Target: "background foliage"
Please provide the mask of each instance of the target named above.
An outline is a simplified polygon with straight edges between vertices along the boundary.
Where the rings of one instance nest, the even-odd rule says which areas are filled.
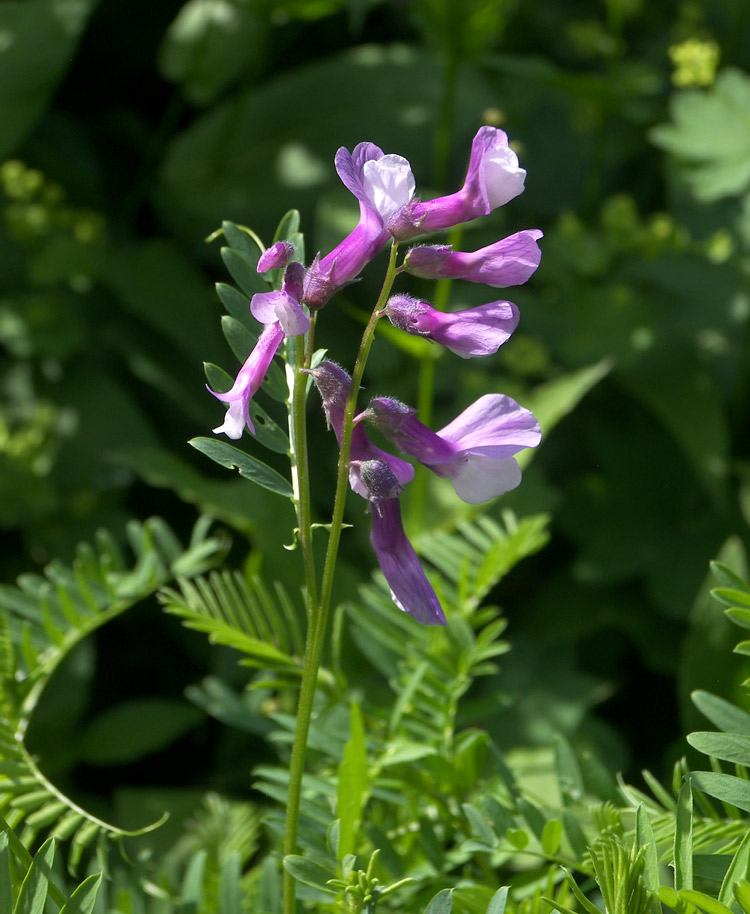
[[[641,824],[612,811],[641,801],[623,792],[645,766],[668,783],[677,758],[747,761],[682,734],[706,725],[691,692],[746,706],[746,652],[730,656],[736,638],[703,584],[711,558],[743,577],[748,515],[750,156],[750,11],[732,0],[572,3],[483,0],[173,0],[8,0],[0,6],[0,391],[0,602],[8,614],[4,673],[8,683],[1,740],[11,748],[19,732],[44,784],[28,782],[9,750],[4,816],[36,853],[51,822],[86,856],[101,832],[69,804],[129,831],[173,813],[168,824],[132,845],[145,874],[157,859],[161,881],[152,890],[231,913],[233,877],[241,871],[257,910],[273,911],[275,869],[257,864],[273,841],[273,799],[284,798],[279,763],[285,757],[299,650],[296,555],[284,551],[293,515],[270,493],[215,468],[184,443],[219,423],[221,408],[204,391],[203,360],[235,370],[219,328],[222,306],[210,284],[229,281],[216,243],[202,240],[226,219],[251,226],[268,244],[284,211],[299,208],[308,254],[332,246],[357,216],[331,165],[336,147],[369,140],[409,158],[424,196],[458,186],[475,129],[486,121],[507,128],[529,173],[525,194],[459,239],[469,249],[528,226],[545,230],[543,263],[531,282],[511,296],[521,306],[522,324],[497,361],[461,363],[426,348],[377,344],[368,368],[368,390],[417,402],[440,423],[487,390],[507,391],[539,414],[546,435],[519,488],[473,527],[446,491],[422,479],[406,515],[427,559],[443,572],[455,617],[447,638],[418,633],[385,604],[377,583],[359,587],[366,538],[361,523],[346,535],[336,624],[319,720],[339,742],[316,746],[307,835],[325,873],[348,854],[381,847],[382,879],[416,878],[391,899],[414,911],[461,872],[496,870],[527,840],[546,858],[581,863],[583,846],[607,836],[585,873],[614,860]],[[347,362],[379,280],[376,266],[323,313],[318,340]],[[646,803],[660,860],[674,850],[674,818],[693,805],[667,792]],[[317,508],[326,519],[335,451],[321,421],[312,421]],[[368,796],[381,804],[365,824],[342,814],[337,846],[325,832],[344,779],[352,811]],[[220,605],[266,606],[265,629],[256,614],[222,632],[203,612],[212,593]],[[734,798],[706,791],[736,808],[724,845],[682,825],[703,853],[734,854],[744,826]],[[543,895],[574,908],[573,888],[544,865],[545,890],[528,877],[530,912]],[[457,548],[450,534],[479,551],[474,592],[445,558]],[[596,806],[581,838],[570,823],[584,793]],[[544,822],[515,798],[519,777],[546,811]],[[438,823],[423,798],[446,791],[455,803]],[[138,876],[112,864],[111,904]],[[489,886],[460,910],[502,911]],[[480,304],[485,290],[453,287],[451,305]],[[417,822],[424,855],[412,857],[408,821]],[[622,866],[656,875],[649,853]],[[502,618],[510,651],[496,662],[498,628]],[[558,817],[547,791],[560,780],[564,809]],[[353,773],[364,751],[371,767],[364,782]],[[399,811],[392,796],[406,790],[414,807]],[[485,597],[505,607],[502,617],[479,608]],[[403,627],[417,649],[399,656]],[[132,524],[157,512],[170,524]],[[676,860],[694,860],[682,837]],[[194,528],[198,513],[217,523]]]

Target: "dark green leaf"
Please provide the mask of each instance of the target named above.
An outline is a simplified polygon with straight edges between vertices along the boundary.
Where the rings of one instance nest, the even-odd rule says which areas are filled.
[[[223,247],[221,251],[222,260],[232,276],[244,294],[251,298],[254,294],[268,292],[269,288],[267,283],[256,269],[258,257],[255,257],[255,264],[233,248]]]
[[[52,865],[55,853],[56,843],[55,838],[49,838],[36,853],[30,868],[24,877],[13,914],[43,914],[52,875]]]
[[[181,701],[156,698],[144,698],[125,702],[102,713],[91,722],[84,733],[80,746],[82,758],[89,763],[97,765],[119,765],[132,762],[161,750],[194,729],[202,718],[201,712],[194,707]]]
[[[216,286],[216,290],[222,303],[230,315],[243,325],[256,340],[262,328],[252,315],[250,308],[250,300],[232,285],[219,282]]]
[[[332,870],[324,867],[310,859],[296,855],[289,855],[284,858],[283,863],[284,869],[288,872],[300,883],[315,888],[328,895],[332,895],[336,893],[326,883],[336,875]]]
[[[219,914],[242,914],[243,908],[242,901],[241,880],[242,870],[240,856],[235,852],[228,856],[222,868],[219,895]]]
[[[199,437],[188,442],[191,446],[219,464],[230,469],[235,468],[239,471],[240,475],[273,492],[288,497],[293,497],[293,491],[290,483],[274,470],[261,462],[235,447],[219,440]]]
[[[423,914],[448,914],[452,911],[453,899],[453,889],[444,889],[432,898]]]
[[[750,870],[750,830],[745,835],[727,870],[717,899],[725,905],[731,906],[736,888],[742,883],[747,881]]]
[[[726,761],[733,762],[750,767],[750,735],[745,735],[733,733],[701,732],[690,733],[687,737],[688,743],[699,751],[709,756]]]
[[[70,897],[68,901],[61,910],[59,914],[89,914],[93,911],[101,884],[102,878],[102,874],[92,874],[79,885]]]
[[[750,736],[750,714],[722,698],[701,690],[697,690],[692,693],[691,697],[698,710],[719,729],[728,732],[735,732]]]
[[[750,781],[732,775],[710,772],[692,772],[689,778],[695,786],[709,795],[721,801],[746,811],[750,812]]]
[[[83,0],[79,3],[59,5],[48,0],[27,0],[21,3],[2,3],[2,43],[0,47],[0,161],[4,161],[23,140],[43,113],[60,80],[74,58],[74,50],[90,14],[97,4],[97,0]]]

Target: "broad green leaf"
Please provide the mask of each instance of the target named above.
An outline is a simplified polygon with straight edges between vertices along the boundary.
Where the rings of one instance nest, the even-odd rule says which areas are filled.
[[[266,17],[259,15],[253,7],[224,0],[186,0],[167,30],[159,52],[158,62],[159,70],[165,78],[181,87],[187,99],[195,105],[207,105],[249,70],[256,70],[266,55],[268,42]]]
[[[60,912],[60,914],[92,914],[95,905],[102,880],[102,873],[98,874],[93,874],[86,879],[78,886]]]
[[[477,807],[469,803],[464,803],[461,807],[469,822],[472,835],[481,843],[491,848],[496,844],[497,838],[484,812]]]
[[[57,0],[26,0],[21,3],[2,3],[2,38],[0,42],[0,161],[4,161],[22,142],[44,112],[60,81],[73,60],[77,43],[98,0],[82,0],[76,3],[62,3]]]
[[[13,902],[13,895],[10,866],[11,864],[9,834],[8,830],[0,833],[0,911],[12,912]]]
[[[24,878],[15,906],[13,910],[14,914],[43,914],[52,875],[52,865],[54,858],[57,841],[53,838],[49,838],[36,853],[29,869]]]
[[[678,891],[682,889],[691,889],[693,885],[693,800],[691,783],[689,779],[683,784],[678,797],[674,842],[674,849],[675,887]]]
[[[732,775],[710,772],[694,772],[690,774],[690,779],[695,786],[709,795],[721,801],[746,811],[750,812],[750,781]]]
[[[644,862],[643,875],[643,883],[645,888],[651,891],[655,891],[660,883],[658,864],[658,856],[653,829],[644,804],[640,804],[636,813],[636,822],[635,843],[637,848],[644,848],[643,857]]]
[[[345,747],[338,774],[337,815],[340,821],[338,851],[337,855],[339,860],[355,852],[357,827],[362,815],[363,805],[369,786],[369,778],[362,713],[358,704],[355,700],[351,705],[350,714],[350,738]]]
[[[199,710],[185,702],[155,697],[126,701],[100,714],[87,726],[80,744],[82,758],[89,763],[102,766],[127,764],[152,754],[168,746],[195,728],[204,717]]]
[[[700,690],[696,690],[691,695],[693,702],[701,713],[712,723],[721,730],[727,732],[734,732],[750,736],[750,714],[724,699],[710,693]]]
[[[723,562],[713,560],[710,564],[711,571],[718,580],[721,587],[730,588],[748,593],[748,584],[731,568]]]
[[[750,884],[747,882],[742,882],[734,887],[734,894],[737,901],[742,907],[743,912],[750,912]]]
[[[584,396],[610,372],[613,362],[609,358],[601,361],[543,384],[531,391],[525,399],[524,405],[531,410],[540,423],[543,435],[547,435],[559,421],[571,412]],[[533,454],[532,449],[526,449],[516,459],[523,468],[531,459]]]
[[[336,892],[326,884],[328,880],[335,878],[335,873],[331,870],[310,859],[296,855],[289,855],[283,858],[284,869],[288,872],[300,883],[315,888],[328,895],[332,895]]]
[[[256,268],[258,257],[254,257],[256,263],[252,263],[249,259],[233,248],[223,247],[221,251],[222,260],[243,293],[252,299],[253,294],[268,292],[269,288],[267,283],[260,274],[258,274]]]
[[[683,889],[678,892],[679,898],[688,903],[694,905],[707,914],[733,914],[731,909],[722,903],[704,893],[690,889]]]
[[[672,123],[653,128],[649,136],[654,143],[670,152],[686,165],[685,177],[697,199],[707,202],[742,193],[750,183],[750,158],[747,153],[750,146],[750,76],[737,69],[724,69],[710,89],[690,89],[674,94],[671,105]]]
[[[222,303],[232,317],[244,326],[255,340],[262,329],[259,324],[253,317],[250,308],[251,303],[249,299],[233,286],[219,281],[215,288]]]
[[[706,732],[702,731],[692,733],[687,736],[688,743],[699,751],[711,757],[743,765],[750,767],[750,735],[731,733]]]
[[[555,818],[547,821],[542,831],[541,842],[543,850],[548,856],[553,857],[559,851],[562,836],[563,826],[561,819]]]
[[[214,439],[204,438],[191,439],[188,443],[196,449],[221,465],[230,469],[235,468],[239,471],[240,475],[271,491],[286,497],[293,497],[293,491],[290,483],[274,470],[256,459],[225,442]]]
[[[182,910],[179,914],[198,914],[203,904],[203,884],[207,858],[208,854],[206,850],[200,850],[191,859],[186,869],[181,888]]]
[[[424,914],[451,914],[453,902],[453,889],[444,889],[435,895],[424,910]]]
[[[243,225],[236,224],[228,220],[222,222],[221,230],[230,247],[240,254],[253,268],[257,269],[257,263],[265,247],[260,239],[253,230]]]
[[[487,910],[486,914],[504,914],[508,897],[509,887],[503,887],[498,890],[493,897]]]
[[[332,158],[344,138],[370,137],[373,124],[378,123],[377,143],[385,150],[406,156],[417,175],[429,172],[433,153],[423,139],[434,130],[441,100],[442,66],[432,52],[405,45],[383,46],[367,44],[284,71],[260,85],[248,86],[212,107],[174,139],[162,165],[162,187],[165,217],[188,237],[207,232],[223,218],[244,218],[252,212],[254,225],[270,232],[278,224],[279,214],[295,207],[308,212],[326,189],[338,187]],[[462,68],[455,83],[454,136],[468,138],[475,133],[477,112],[495,103],[495,95],[472,68]],[[328,111],[325,130],[320,130],[320,117],[310,99],[337,98],[337,104]],[[285,123],[294,124],[294,131],[279,130],[281,111]],[[465,158],[468,151],[463,144],[459,154]],[[352,200],[352,214],[356,220],[356,203]]]
[[[579,802],[583,796],[584,790],[584,779],[578,761],[568,741],[558,733],[555,738],[554,746],[556,771],[561,792],[566,803]]]
[[[747,880],[750,869],[750,830],[745,835],[726,872],[718,897],[719,901],[725,905],[731,905],[733,900],[735,891],[738,886]]]
[[[228,856],[222,868],[219,892],[219,914],[243,914],[241,881],[242,869],[239,853],[233,853]]]

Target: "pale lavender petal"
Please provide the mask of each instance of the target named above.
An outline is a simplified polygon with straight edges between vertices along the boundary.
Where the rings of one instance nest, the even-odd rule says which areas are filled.
[[[519,167],[518,157],[509,146],[507,135],[502,130],[484,125],[478,132],[472,145],[472,153],[469,168],[463,190],[467,196],[472,195],[482,200],[486,214],[510,201],[524,190],[526,171]]]
[[[240,398],[230,403],[230,408],[226,411],[224,422],[219,426],[211,430],[216,434],[224,433],[230,438],[236,440],[241,439],[246,424],[253,435],[254,433],[254,426],[247,410],[246,405]]]
[[[278,305],[284,300],[285,296],[282,291],[268,291],[270,292],[256,293],[251,300],[250,309],[253,317],[261,323],[266,324],[275,323],[278,319],[276,311]]]
[[[515,304],[507,301],[497,301],[461,311],[448,313],[439,312],[430,337],[451,351],[463,358],[478,357],[494,354],[502,344],[507,341],[519,323],[519,312]]]
[[[303,334],[309,329],[309,317],[304,312],[300,304],[289,296],[285,295],[283,300],[278,303],[275,310],[279,322],[286,337],[291,337]]]
[[[514,458],[499,459],[472,453],[458,459],[452,465],[441,467],[452,479],[455,491],[459,498],[468,504],[479,504],[501,495],[515,488],[520,484],[522,476],[519,465]]]
[[[526,447],[535,447],[541,439],[539,424],[530,411],[522,407],[511,398],[501,394],[488,394],[478,399],[450,423],[437,433],[443,439],[453,444],[456,449],[466,453],[473,453],[496,458],[509,457]]]
[[[368,198],[384,222],[388,221],[395,212],[411,200],[415,189],[415,180],[409,162],[400,155],[388,154],[375,161],[366,161],[363,170],[363,182]]]
[[[370,540],[382,572],[390,588],[393,602],[423,625],[446,624],[445,616],[439,601],[422,568],[419,559],[404,532],[398,498],[390,498],[373,507],[372,518],[373,523]]]

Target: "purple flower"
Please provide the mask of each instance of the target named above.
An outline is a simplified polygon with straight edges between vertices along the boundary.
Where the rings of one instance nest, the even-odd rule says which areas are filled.
[[[398,497],[373,500],[372,517],[372,527],[370,541],[382,572],[389,586],[394,603],[420,623],[426,625],[446,625],[446,619],[439,601],[422,568],[420,561],[404,531]]]
[[[419,559],[404,532],[398,498],[403,486],[413,478],[414,470],[410,464],[380,449],[369,440],[362,425],[356,424],[353,429],[350,454],[349,481],[351,488],[370,502],[372,517],[371,543],[396,605],[422,624],[445,624],[445,617],[439,602],[422,569]],[[351,384],[350,376],[336,364],[325,361],[310,371],[321,395],[329,426],[333,428],[340,444],[345,407]]]
[[[539,266],[541,251],[537,242],[544,234],[539,230],[533,229],[519,232],[474,252],[454,252],[449,245],[428,245],[413,247],[406,254],[402,268],[411,274],[430,279],[462,279],[498,287],[506,287],[525,283]]]
[[[401,487],[413,479],[415,470],[411,464],[382,450],[370,441],[363,426],[355,425],[351,433],[349,482],[352,490],[364,498],[371,498],[368,487],[361,477],[361,466],[363,462],[377,460],[387,465]],[[312,376],[321,396],[329,428],[333,428],[340,445],[345,408],[351,385],[351,378],[344,369],[330,361],[323,361],[319,366],[309,372]]]
[[[505,395],[489,394],[478,399],[447,426],[435,433],[416,418],[416,410],[391,398],[373,398],[368,407],[358,418],[371,421],[399,448],[428,467],[440,477],[451,478],[457,495],[465,502],[478,504],[500,495],[518,486],[521,480],[521,470],[513,456],[522,449],[536,446],[541,438],[539,424],[530,412]]]
[[[220,401],[230,404],[223,425],[213,429],[214,433],[224,433],[231,439],[240,439],[246,424],[251,433],[255,433],[254,426],[250,418],[248,404],[260,386],[276,351],[285,335],[279,323],[275,322],[267,325],[262,332],[255,347],[240,370],[231,389],[225,393],[219,393],[207,388]]]
[[[294,246],[291,242],[283,241],[279,241],[274,244],[265,251],[259,259],[257,266],[257,273],[264,273],[274,269],[278,269],[285,268],[290,262],[294,254]]]
[[[351,154],[344,146],[338,150],[335,159],[336,169],[343,183],[360,202],[360,218],[357,227],[332,251],[322,259],[317,255],[305,278],[304,301],[312,311],[319,309],[341,288],[354,280],[366,264],[376,256],[391,237],[386,225],[395,212],[410,201],[416,184],[408,161],[399,155],[385,155],[379,147],[372,143],[359,143]]]
[[[498,301],[452,313],[442,312],[425,302],[401,294],[390,297],[385,310],[393,325],[413,335],[419,335],[441,344],[463,358],[493,354],[509,338],[519,321],[519,311],[513,303],[506,301]]]
[[[251,313],[260,323],[269,324],[279,322],[286,337],[296,336],[305,333],[309,326],[309,318],[303,310],[301,304],[304,269],[301,263],[294,261],[286,267],[281,290],[255,294],[251,301]]]
[[[482,126],[473,141],[469,167],[463,187],[456,193],[424,202],[417,200],[409,203],[397,212],[388,225],[396,240],[407,240],[418,235],[449,228],[488,214],[497,207],[504,205],[523,191],[526,171],[519,167],[518,158],[508,145],[507,135],[501,130],[488,126]]]

